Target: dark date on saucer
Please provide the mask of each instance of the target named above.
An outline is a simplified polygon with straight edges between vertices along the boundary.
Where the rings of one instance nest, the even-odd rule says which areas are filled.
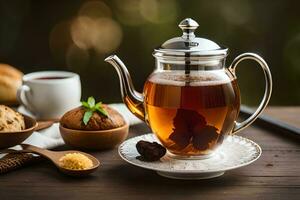
[[[148,161],[146,162],[156,161],[158,160],[166,154],[166,148],[156,142],[151,142],[140,140],[136,145],[137,150],[141,156],[139,156],[136,158],[142,161]]]

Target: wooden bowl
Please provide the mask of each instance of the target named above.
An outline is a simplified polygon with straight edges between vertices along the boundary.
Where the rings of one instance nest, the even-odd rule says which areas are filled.
[[[38,125],[38,124],[35,119],[32,118],[26,115],[23,115],[25,123],[25,129],[20,131],[10,132],[0,132],[0,149],[8,148],[16,145],[20,144],[32,134]]]
[[[60,123],[59,127],[61,135],[65,143],[75,148],[83,149],[98,150],[109,149],[113,148],[117,145],[124,141],[127,137],[128,135],[129,125],[127,122],[124,126],[112,129],[95,131],[76,130],[63,127]]]

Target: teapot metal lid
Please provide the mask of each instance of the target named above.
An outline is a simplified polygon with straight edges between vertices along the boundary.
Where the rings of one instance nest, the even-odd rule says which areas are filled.
[[[228,48],[220,46],[216,43],[208,39],[196,37],[194,33],[199,26],[197,22],[190,18],[187,18],[180,22],[179,26],[182,30],[184,34],[180,37],[177,37],[170,39],[165,42],[159,47],[154,50],[153,55],[158,58],[162,57],[167,59],[168,58],[173,58],[178,59],[183,58],[186,60],[187,58],[206,59],[220,59],[226,57],[227,55]]]

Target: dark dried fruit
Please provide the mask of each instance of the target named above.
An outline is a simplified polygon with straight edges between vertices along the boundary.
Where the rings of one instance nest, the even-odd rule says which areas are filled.
[[[158,160],[166,154],[166,148],[165,148],[161,145],[156,142],[155,142],[139,141],[136,145],[137,150],[141,156],[137,158],[144,161],[156,161]]]

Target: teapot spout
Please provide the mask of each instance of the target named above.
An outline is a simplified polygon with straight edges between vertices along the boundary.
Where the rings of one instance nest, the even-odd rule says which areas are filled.
[[[145,112],[143,102],[143,97],[141,93],[137,92],[134,88],[131,77],[124,63],[115,55],[111,55],[105,59],[105,61],[111,64],[116,70],[118,74],[120,82],[120,85],[121,93],[123,101],[130,111],[141,120],[145,121]]]

